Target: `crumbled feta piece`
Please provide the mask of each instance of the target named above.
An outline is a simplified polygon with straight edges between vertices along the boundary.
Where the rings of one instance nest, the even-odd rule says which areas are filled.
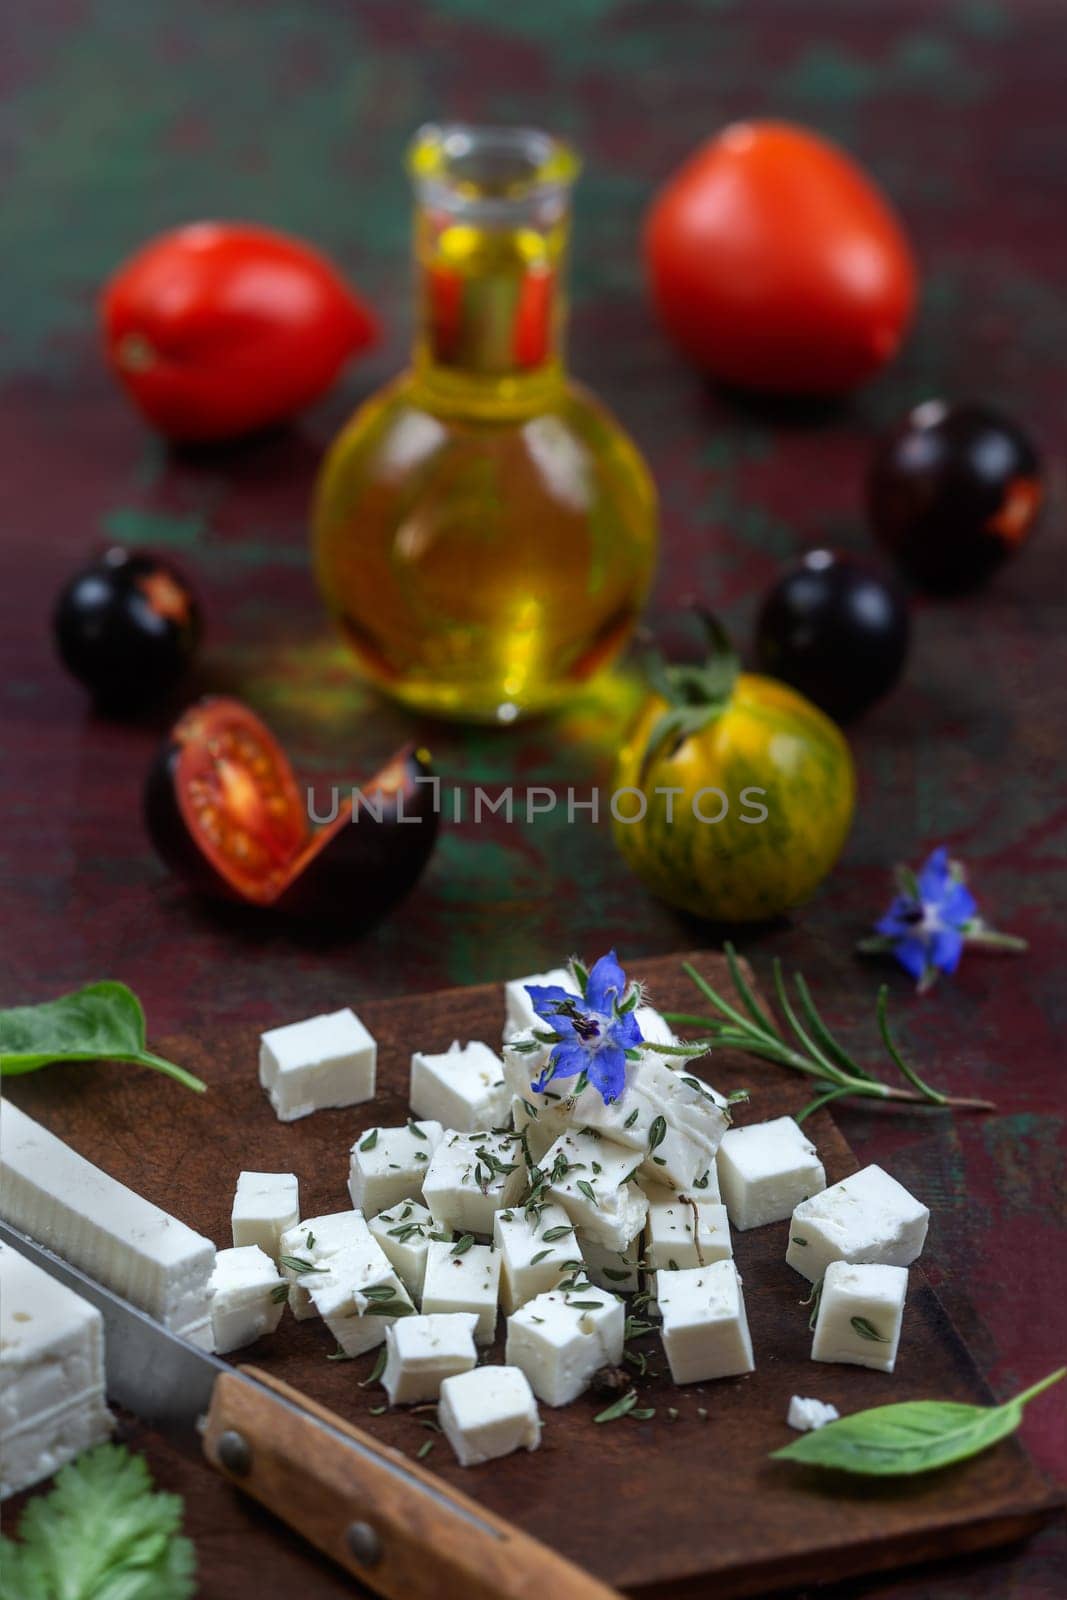
[[[541,1426],[535,1399],[525,1375],[513,1366],[485,1366],[457,1376],[446,1378],[441,1387],[438,1421],[460,1464],[467,1467],[501,1457],[521,1448],[536,1450],[540,1444]]]
[[[381,1246],[413,1300],[421,1301],[429,1242],[435,1234],[440,1239],[444,1234],[451,1241],[451,1230],[445,1230],[435,1222],[428,1210],[416,1201],[407,1200],[371,1219],[368,1224],[371,1233]]]
[[[815,1324],[812,1360],[853,1364],[885,1372],[894,1371],[908,1282],[908,1268],[894,1265],[852,1264],[837,1259],[828,1265],[822,1281]]]
[[[552,1145],[539,1166],[547,1181],[547,1194],[564,1208],[571,1220],[593,1240],[614,1251],[624,1251],[642,1227],[649,1202],[636,1183],[635,1152],[594,1133],[569,1130]]]
[[[619,1098],[607,1105],[594,1085],[588,1085],[572,1103],[572,1123],[579,1128],[593,1128],[639,1155],[641,1177],[663,1185],[687,1190],[699,1184],[702,1193],[710,1183],[717,1150],[729,1124],[728,1114],[717,1104],[709,1088],[690,1073],[674,1070],[655,1054],[645,1054],[639,1062],[627,1064],[627,1084]]]
[[[47,1477],[76,1455],[109,1436],[114,1422],[105,1404],[104,1338],[103,1319],[98,1310],[12,1248],[0,1244],[0,1501]]]
[[[577,1258],[576,1230],[562,1207],[552,1204],[536,1204],[529,1207],[497,1211],[494,1221],[494,1244],[501,1261],[501,1299],[504,1310],[508,1315],[534,1296],[552,1289],[567,1272],[568,1265]]]
[[[739,1275],[732,1260],[721,1260],[706,1266],[656,1272],[656,1294],[662,1318],[662,1340],[674,1383],[681,1384],[743,1374],[754,1370],[754,1359]]]
[[[375,1040],[350,1008],[272,1029],[261,1035],[259,1078],[280,1121],[293,1121],[322,1108],[350,1106],[370,1100],[375,1094],[377,1048]]]
[[[428,1248],[422,1303],[423,1313],[473,1312],[477,1319],[475,1339],[478,1344],[491,1344],[495,1336],[499,1290],[501,1256],[489,1246],[469,1243],[462,1239],[453,1244],[431,1241]]]
[[[435,1055],[416,1052],[411,1059],[410,1104],[415,1116],[434,1119],[451,1130],[466,1132],[503,1126],[509,1113],[510,1095],[501,1058],[485,1043],[473,1041],[461,1046],[457,1040],[447,1052]]]
[[[445,1133],[439,1122],[422,1120],[402,1127],[373,1127],[365,1131],[351,1147],[348,1187],[353,1206],[372,1216],[407,1199],[417,1199],[421,1193],[433,1154]]]
[[[239,1174],[231,1214],[233,1246],[257,1246],[275,1261],[279,1255],[281,1235],[299,1221],[299,1192],[297,1176],[291,1173],[268,1173],[243,1171]]]
[[[503,1039],[508,1040],[518,1034],[533,1028],[548,1028],[547,1024],[537,1016],[530,998],[526,991],[528,985],[548,987],[558,986],[577,996],[579,991],[569,968],[562,967],[512,980],[505,984],[505,998],[506,1018]]]
[[[567,1405],[583,1393],[600,1367],[618,1365],[622,1358],[625,1321],[624,1303],[614,1295],[584,1283],[566,1292],[557,1289],[540,1295],[525,1304],[507,1320],[506,1362],[523,1370],[535,1394],[549,1406]]]
[[[0,1217],[193,1343],[210,1346],[210,1279],[216,1255],[214,1244],[92,1164],[10,1102],[0,1099]]]
[[[793,1118],[785,1116],[769,1121],[728,1129],[717,1153],[718,1180],[721,1196],[734,1226],[742,1231],[787,1219],[799,1203],[826,1188],[825,1172],[814,1146]]]
[[[270,1256],[255,1244],[219,1250],[211,1282],[214,1292],[211,1315],[215,1352],[225,1354],[248,1345],[277,1328],[284,1310],[286,1283]]]
[[[317,1314],[306,1286],[306,1266],[318,1266],[347,1247],[364,1243],[370,1236],[363,1212],[350,1210],[307,1219],[287,1229],[281,1238],[279,1262],[282,1273],[290,1285],[289,1306],[296,1320],[305,1320]]]
[[[365,1241],[345,1248],[330,1256],[301,1279],[315,1307],[345,1354],[354,1356],[383,1343],[390,1319],[413,1314],[414,1308],[408,1294],[384,1253],[368,1231]]]
[[[790,1224],[786,1261],[811,1282],[818,1282],[832,1261],[908,1266],[920,1256],[925,1242],[930,1211],[878,1165],[871,1165],[796,1206]]]
[[[438,1142],[422,1187],[424,1199],[435,1221],[462,1233],[467,1232],[492,1236],[494,1212],[514,1204],[528,1180],[521,1142],[517,1136],[483,1131],[468,1134],[448,1133]]]
[[[816,1430],[839,1418],[840,1414],[835,1406],[815,1398],[807,1398],[794,1395],[789,1402],[787,1417],[787,1425],[797,1431],[803,1432]]]
[[[623,1251],[610,1250],[589,1237],[583,1230],[578,1230],[577,1236],[580,1253],[589,1281],[595,1285],[612,1293],[621,1294],[633,1292],[639,1288],[639,1267],[643,1235],[639,1232]]]
[[[700,1200],[691,1195],[650,1192],[645,1238],[646,1265],[652,1270],[696,1267],[731,1258],[733,1251],[726,1208],[722,1204]]]
[[[473,1334],[478,1318],[472,1313],[461,1312],[449,1314],[425,1314],[401,1319],[388,1324],[386,1330],[386,1361],[381,1380],[391,1405],[437,1401],[443,1380],[455,1375],[471,1371],[478,1363]]]

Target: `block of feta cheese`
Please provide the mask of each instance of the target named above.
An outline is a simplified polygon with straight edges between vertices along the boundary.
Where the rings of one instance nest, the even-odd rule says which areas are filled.
[[[491,1237],[495,1212],[514,1204],[528,1182],[521,1141],[516,1135],[480,1131],[468,1134],[447,1132],[434,1150],[423,1186],[423,1198],[436,1222],[461,1233],[470,1232]]]
[[[687,1190],[698,1185],[702,1193],[712,1182],[716,1153],[729,1125],[728,1112],[717,1102],[711,1089],[690,1073],[673,1069],[661,1058],[647,1053],[639,1062],[628,1063],[626,1086],[619,1098],[607,1105],[594,1085],[588,1085],[572,1103],[571,1120],[575,1127],[595,1129],[640,1156],[641,1176],[665,1186]]]
[[[491,1344],[495,1336],[499,1291],[501,1256],[489,1246],[469,1242],[469,1234],[452,1244],[435,1241],[429,1242],[422,1300],[423,1314],[471,1312],[477,1317],[475,1340],[480,1345]]]
[[[793,1118],[784,1116],[772,1120],[728,1129],[717,1152],[718,1185],[733,1226],[742,1231],[787,1219],[799,1203],[826,1189],[825,1172],[814,1146]]]
[[[835,1406],[815,1398],[808,1398],[794,1395],[790,1399],[787,1416],[787,1425],[797,1431],[803,1432],[816,1430],[839,1418],[840,1414]]]
[[[231,1214],[232,1237],[234,1246],[257,1246],[275,1261],[279,1255],[281,1235],[299,1221],[299,1189],[297,1176],[291,1173],[268,1173],[243,1171],[239,1174]]]
[[[429,1242],[433,1236],[451,1241],[451,1232],[435,1222],[428,1210],[416,1201],[407,1200],[369,1220],[368,1227],[396,1271],[412,1299],[418,1302],[422,1296]]]
[[[533,1105],[532,1100],[516,1095],[511,1102],[512,1123],[517,1133],[523,1136],[531,1160],[536,1163],[540,1160],[555,1141],[566,1129],[569,1124],[568,1114],[553,1108],[538,1109]]]
[[[720,1260],[707,1266],[658,1271],[655,1278],[657,1300],[662,1317],[662,1341],[674,1383],[681,1384],[743,1374],[755,1369],[740,1277],[732,1260]]]
[[[545,1028],[549,1026],[537,1016],[527,990],[527,985],[542,986],[558,986],[577,996],[579,991],[569,968],[559,967],[546,972],[512,980],[505,984],[505,1008],[506,1012],[504,1034],[505,1041],[532,1028]]]
[[[494,1221],[494,1245],[501,1262],[501,1301],[505,1313],[510,1314],[529,1299],[554,1287],[568,1272],[568,1265],[577,1258],[578,1252],[574,1227],[565,1211],[559,1205],[539,1203],[530,1206],[497,1211]]]
[[[649,1189],[649,1209],[645,1233],[645,1257],[647,1266],[653,1270],[697,1267],[733,1257],[733,1249],[726,1207],[719,1203],[702,1201],[688,1195]]]
[[[535,1398],[524,1373],[512,1366],[484,1366],[448,1379],[441,1385],[438,1421],[460,1464],[467,1467],[501,1457],[521,1448],[531,1451],[539,1448],[541,1425]]]
[[[816,1361],[854,1364],[885,1372],[893,1372],[898,1347],[908,1282],[907,1267],[876,1264],[851,1264],[837,1259],[827,1266],[819,1295],[811,1358]]]
[[[219,1250],[212,1278],[213,1297],[211,1314],[215,1352],[222,1354],[245,1347],[278,1327],[285,1305],[287,1285],[270,1256],[255,1244]]]
[[[414,1053],[411,1060],[410,1105],[415,1116],[434,1120],[455,1131],[469,1132],[506,1125],[511,1098],[500,1057],[485,1043],[475,1040],[461,1046],[457,1040],[447,1052],[439,1054]]]
[[[648,1201],[636,1182],[635,1152],[597,1134],[574,1129],[566,1132],[553,1144],[539,1165],[547,1181],[547,1194],[566,1211],[572,1222],[595,1242],[619,1253],[625,1250],[644,1224]]]
[[[109,1437],[114,1422],[105,1404],[104,1331],[100,1312],[12,1248],[0,1244],[0,1501],[47,1477],[74,1456]]]
[[[433,1154],[445,1132],[440,1123],[432,1121],[413,1122],[401,1127],[373,1127],[365,1131],[351,1147],[348,1187],[353,1206],[369,1217],[406,1200],[420,1197]]]
[[[569,1404],[587,1389],[595,1373],[604,1366],[617,1366],[622,1358],[626,1311],[622,1300],[609,1292],[584,1284],[572,1291],[553,1290],[533,1298],[507,1319],[506,1362],[523,1370],[537,1398],[554,1407]]]
[[[929,1220],[929,1210],[878,1165],[869,1166],[796,1206],[790,1224],[786,1261],[811,1282],[818,1282],[832,1261],[909,1266],[923,1251]]]
[[[289,1284],[289,1306],[297,1320],[307,1320],[317,1314],[306,1286],[308,1267],[319,1266],[345,1248],[365,1242],[370,1236],[367,1223],[362,1211],[351,1210],[314,1217],[294,1225],[282,1235],[279,1256],[280,1269]]]
[[[0,1216],[177,1333],[199,1345],[210,1347],[210,1281],[215,1259],[215,1245],[85,1159],[7,1100],[0,1102]]]
[[[323,1108],[350,1106],[370,1100],[375,1094],[377,1047],[374,1038],[350,1008],[268,1030],[261,1035],[259,1078],[280,1121],[293,1121]]]
[[[455,1375],[471,1371],[477,1365],[477,1352],[473,1336],[478,1318],[474,1313],[460,1312],[448,1314],[423,1314],[393,1321],[386,1327],[386,1361],[381,1380],[391,1405],[413,1404],[438,1400],[442,1381]]]
[[[622,1252],[609,1249],[592,1239],[582,1230],[577,1230],[579,1252],[589,1281],[595,1285],[616,1294],[636,1292],[641,1284],[639,1264],[642,1258],[643,1233],[639,1232]]]
[[[412,1315],[415,1309],[407,1292],[383,1251],[368,1230],[365,1241],[344,1248],[321,1262],[315,1272],[305,1275],[303,1282],[314,1306],[346,1355],[358,1355],[383,1343],[389,1322],[398,1317]]]

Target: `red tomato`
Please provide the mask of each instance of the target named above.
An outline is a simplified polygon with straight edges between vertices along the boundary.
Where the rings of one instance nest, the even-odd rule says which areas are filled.
[[[884,197],[859,167],[837,147],[805,129],[778,121],[732,124],[695,153],[660,190],[646,221],[645,250],[655,302],[664,324],[682,350],[718,378],[752,388],[785,393],[837,394],[866,380],[895,354],[911,321],[916,295],[916,268],[908,240]]]
[[[101,313],[109,361],[139,410],[163,433],[180,440],[215,440],[239,435],[282,420],[318,398],[333,382],[347,358],[371,344],[376,332],[373,316],[326,258],[297,240],[258,226],[204,222],[191,224],[152,240],[118,269],[103,291]]]

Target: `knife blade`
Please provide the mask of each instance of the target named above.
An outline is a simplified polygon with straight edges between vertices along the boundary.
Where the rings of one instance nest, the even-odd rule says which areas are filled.
[[[379,1594],[394,1600],[540,1600],[546,1591],[561,1600],[619,1600],[615,1591],[391,1448],[264,1372],[233,1366],[179,1337],[41,1244],[0,1219],[0,1239],[98,1309],[103,1317],[106,1382],[109,1397],[144,1421],[183,1442],[199,1441],[210,1464]]]

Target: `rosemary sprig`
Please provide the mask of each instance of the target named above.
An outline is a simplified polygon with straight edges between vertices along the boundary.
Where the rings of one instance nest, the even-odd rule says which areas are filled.
[[[732,943],[724,946],[732,981],[743,1010],[728,1002],[687,962],[682,969],[718,1014],[712,1017],[682,1013],[665,1013],[671,1025],[699,1027],[715,1045],[734,1048],[787,1067],[812,1079],[819,1093],[795,1116],[798,1123],[826,1104],[849,1095],[912,1104],[928,1104],[960,1110],[990,1111],[996,1108],[989,1100],[947,1095],[929,1085],[903,1057],[889,1029],[886,985],[880,989],[877,1002],[877,1020],[882,1043],[889,1057],[907,1081],[908,1088],[887,1083],[846,1051],[820,1016],[803,975],[794,974],[795,1003],[786,983],[779,959],[772,966],[775,997],[794,1040],[782,1029],[774,1015],[760,1004],[746,979]]]

